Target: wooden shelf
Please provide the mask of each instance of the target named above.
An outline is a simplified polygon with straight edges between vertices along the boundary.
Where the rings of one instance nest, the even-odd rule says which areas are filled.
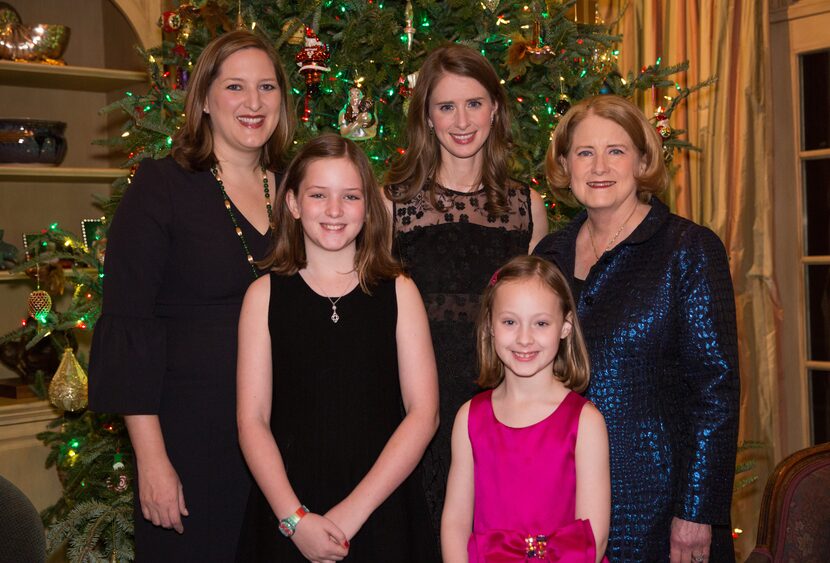
[[[49,65],[34,63],[22,63],[10,61],[0,61],[0,85],[86,91],[91,92],[107,92],[120,89],[138,83],[146,83],[148,78],[146,72],[106,69],[86,67]]]
[[[13,273],[6,271],[0,271],[0,282],[4,282],[21,281],[29,280],[32,279],[23,272]]]
[[[42,182],[46,181],[57,182],[105,182],[110,183],[116,179],[127,175],[129,170],[119,168],[86,168],[51,166],[1,165],[0,166],[0,181],[33,181]]]
[[[5,282],[28,281],[35,283],[35,279],[22,272],[13,273],[8,271],[0,271],[0,283]],[[65,278],[71,278],[75,277],[75,270],[68,268],[64,268],[64,274]],[[93,274],[97,271],[93,268],[78,268],[78,271],[89,275]]]

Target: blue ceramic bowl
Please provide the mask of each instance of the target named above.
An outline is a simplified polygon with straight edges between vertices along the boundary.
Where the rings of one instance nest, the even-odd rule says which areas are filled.
[[[57,121],[49,121],[30,119],[0,119],[0,163],[35,163],[58,164],[63,160],[67,149],[67,145],[64,135],[66,123]]]

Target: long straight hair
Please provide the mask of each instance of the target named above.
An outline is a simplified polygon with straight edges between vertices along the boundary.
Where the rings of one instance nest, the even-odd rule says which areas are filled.
[[[495,297],[501,287],[506,283],[521,281],[537,280],[556,294],[561,304],[563,316],[571,315],[572,332],[561,341],[553,366],[554,376],[568,388],[576,392],[583,392],[590,382],[590,361],[581,328],[577,318],[574,299],[564,276],[560,270],[550,262],[536,256],[518,256],[499,269],[483,293],[477,325],[477,347],[479,367],[479,376],[477,382],[482,388],[492,388],[497,386],[504,380],[504,364],[498,356],[493,343],[492,314]]]
[[[511,126],[506,94],[492,65],[479,53],[472,48],[457,44],[451,44],[437,49],[429,55],[419,71],[417,81],[410,100],[406,129],[407,145],[406,152],[392,164],[384,180],[384,191],[387,198],[399,204],[411,201],[424,186],[429,186],[429,199],[434,208],[442,209],[436,198],[434,182],[441,160],[440,145],[435,135],[431,134],[428,122],[430,97],[439,80],[449,73],[474,79],[483,86],[497,107],[489,135],[482,149],[484,163],[479,180],[483,183],[486,196],[485,210],[493,217],[509,211],[507,196],[509,150],[512,145]]]
[[[382,280],[394,278],[401,273],[400,265],[391,257],[391,221],[367,157],[353,141],[331,133],[325,133],[307,142],[294,157],[285,172],[276,195],[276,206],[273,229],[274,251],[258,265],[280,274],[290,275],[307,266],[304,233],[301,220],[294,218],[289,209],[286,196],[290,191],[298,199],[300,187],[311,164],[317,160],[345,158],[354,165],[360,176],[365,204],[364,224],[356,239],[355,267],[361,288],[365,293],[370,294],[372,286]]]

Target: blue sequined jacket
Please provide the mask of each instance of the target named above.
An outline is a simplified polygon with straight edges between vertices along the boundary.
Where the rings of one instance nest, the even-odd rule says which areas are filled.
[[[590,354],[592,378],[586,395],[605,416],[610,441],[612,492],[612,520],[607,554],[612,561],[669,561],[670,524],[672,517],[714,525],[711,561],[734,561],[729,526],[737,439],[739,404],[739,379],[734,295],[724,246],[713,232],[671,213],[665,205],[653,197],[651,211],[629,237],[602,256],[586,278],[578,298],[578,315]],[[533,252],[557,264],[574,288],[575,247],[577,234],[587,215],[583,211],[567,227],[544,238]]]

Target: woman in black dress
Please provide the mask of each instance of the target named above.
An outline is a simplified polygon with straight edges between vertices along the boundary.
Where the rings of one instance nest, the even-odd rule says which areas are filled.
[[[254,261],[264,257],[270,241],[270,189],[276,185],[275,171],[293,134],[294,121],[286,76],[273,49],[258,36],[245,30],[224,34],[206,46],[193,71],[186,99],[186,121],[174,137],[172,157],[142,161],[114,217],[108,236],[103,313],[94,331],[90,363],[90,407],[99,412],[123,413],[135,453],[137,470],[135,533],[137,561],[231,561],[234,555],[251,480],[238,447],[235,414],[235,384],[238,318],[244,292],[259,274]]]
[[[453,420],[460,406],[478,392],[474,326],[481,294],[493,273],[509,259],[529,252],[547,231],[546,209],[540,195],[508,177],[509,152],[512,141],[507,96],[492,65],[475,50],[461,45],[450,45],[431,52],[420,70],[410,103],[407,125],[408,148],[403,157],[394,163],[386,177],[385,193],[392,209],[395,251],[422,293],[428,313],[438,369],[441,425],[426,454],[422,465],[433,524],[438,534],[450,461],[450,438]]]

